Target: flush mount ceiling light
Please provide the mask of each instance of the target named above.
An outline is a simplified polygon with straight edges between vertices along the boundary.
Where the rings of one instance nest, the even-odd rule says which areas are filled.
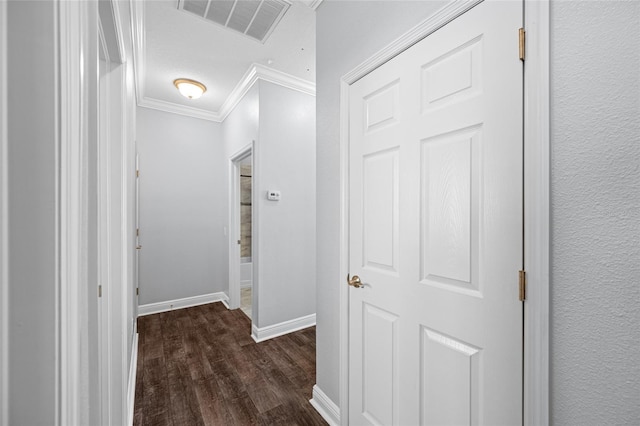
[[[190,99],[196,99],[202,96],[203,93],[206,92],[206,87],[201,83],[197,81],[189,79],[182,78],[174,80],[174,85],[179,91],[182,95]]]

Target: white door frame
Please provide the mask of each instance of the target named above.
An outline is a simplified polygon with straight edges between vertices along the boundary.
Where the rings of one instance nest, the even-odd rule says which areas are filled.
[[[127,273],[130,229],[127,219],[129,198],[126,192],[126,183],[129,176],[126,125],[126,87],[123,39],[116,2],[111,0],[99,4],[98,28],[99,42],[105,54],[105,72],[98,84],[98,121],[99,125],[98,148],[98,231],[100,236],[98,250],[100,257],[98,263],[102,296],[99,303],[101,311],[99,319],[100,347],[101,418],[104,424],[118,424],[127,422],[128,412],[127,384],[129,371],[128,358],[127,308],[130,302],[130,280]]]
[[[549,0],[534,1],[524,0],[524,27],[527,33],[526,42],[526,59],[524,65],[524,199],[525,230],[524,249],[528,286],[524,312],[525,319],[524,340],[524,425],[544,425],[549,423],[549,208]],[[348,287],[343,278],[348,275],[349,237],[349,86],[361,78],[478,4],[483,0],[452,0],[426,20],[413,28],[341,78],[340,125],[340,278],[339,288],[340,306],[340,423],[348,426],[349,364],[349,296]],[[514,44],[518,36],[514,32]],[[514,270],[514,286],[517,278]]]
[[[239,162],[252,155],[252,171],[255,168],[255,158],[254,151],[255,141],[250,142],[230,157],[229,162],[229,225],[228,229],[229,241],[229,309],[236,309],[240,307],[240,246],[237,242],[240,237],[239,231],[240,229],[240,180],[239,175],[240,171]],[[257,191],[252,190],[252,246],[253,288],[257,288],[256,284],[258,277],[255,273],[258,260],[256,249],[257,234],[254,227],[256,223],[257,212],[255,200],[255,192]],[[257,187],[256,173],[252,172],[252,189]],[[257,298],[252,294],[254,302]],[[256,318],[253,314],[251,318]]]
[[[97,49],[98,23],[97,3],[89,2],[72,2],[57,0],[55,4],[57,18],[56,27],[58,34],[57,44],[59,59],[57,69],[58,85],[56,89],[58,100],[56,108],[56,120],[59,130],[55,136],[56,140],[57,169],[61,171],[56,183],[56,217],[59,225],[56,234],[56,310],[56,387],[57,389],[55,425],[80,424],[88,418],[90,409],[81,403],[89,397],[84,392],[95,390],[90,388],[88,378],[81,374],[82,367],[86,367],[86,347],[82,344],[88,337],[84,328],[88,318],[86,296],[87,262],[84,258],[87,246],[87,226],[86,207],[88,203],[87,193],[83,186],[86,181],[86,150],[91,137],[89,123],[96,118],[97,110],[92,104],[95,89],[91,80],[97,75],[98,55]]]

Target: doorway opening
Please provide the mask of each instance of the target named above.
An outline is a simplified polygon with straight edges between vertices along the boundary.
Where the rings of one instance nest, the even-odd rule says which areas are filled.
[[[230,157],[229,182],[229,304],[229,309],[241,309],[252,320],[257,317],[258,303],[257,291],[258,287],[258,278],[256,273],[258,260],[256,251],[257,241],[257,230],[256,226],[258,214],[255,201],[256,175],[256,165],[254,159],[252,141]]]
[[[240,303],[240,308],[251,320],[252,314],[252,291],[253,281],[252,277],[253,273],[252,266],[252,204],[252,156],[250,155],[240,161],[238,169],[239,175],[239,192],[240,228],[240,288],[241,292]]]

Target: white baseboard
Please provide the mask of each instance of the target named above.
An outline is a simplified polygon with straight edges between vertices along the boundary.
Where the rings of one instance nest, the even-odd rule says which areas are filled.
[[[138,317],[142,316],[184,308],[206,304],[220,301],[224,302],[228,300],[227,295],[223,292],[216,293],[213,293],[162,302],[140,305],[138,308]]]
[[[341,424],[340,415],[340,409],[317,385],[313,385],[313,391],[312,398],[309,402],[324,419],[331,426],[338,426]]]
[[[129,370],[128,389],[127,402],[128,400],[127,414],[128,412],[127,423],[128,426],[133,426],[134,414],[135,396],[137,369],[138,347],[139,336],[137,332],[135,332],[132,346],[130,366]]]
[[[252,280],[242,280],[244,281],[240,281],[240,287],[243,288],[248,288],[252,287]]]
[[[316,325],[316,314],[312,314],[307,316],[302,317],[265,327],[259,328],[252,324],[252,338],[258,343],[266,340],[306,328]]]
[[[229,309],[230,309],[230,305],[229,304],[230,298],[228,294],[223,292],[223,297],[224,297],[221,301],[226,308]]]

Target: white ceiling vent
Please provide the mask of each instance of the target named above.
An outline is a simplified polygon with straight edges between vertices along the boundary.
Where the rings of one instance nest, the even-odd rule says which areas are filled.
[[[291,5],[287,0],[179,0],[178,8],[220,25],[244,34],[254,39],[264,43],[282,17]]]

